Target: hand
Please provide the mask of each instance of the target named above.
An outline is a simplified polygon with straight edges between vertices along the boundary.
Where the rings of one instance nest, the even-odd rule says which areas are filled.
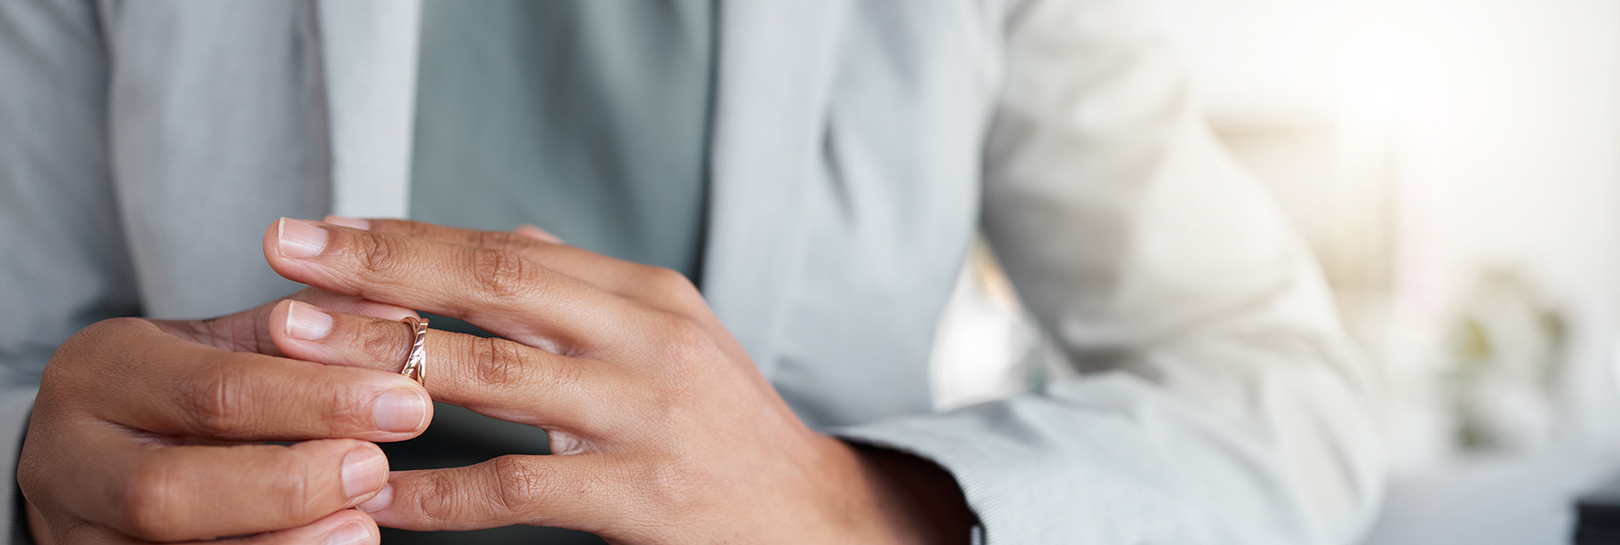
[[[425,392],[414,382],[396,374],[353,368],[333,367],[283,358],[266,331],[273,304],[214,320],[166,321],[129,318],[102,321],[66,340],[46,366],[19,462],[17,478],[28,505],[31,530],[37,543],[122,543],[199,540],[257,533],[247,543],[377,543],[378,531],[369,516],[349,508],[376,495],[384,487],[388,465],[380,449],[369,441],[398,441],[421,433],[431,416]],[[283,304],[296,300],[380,318],[400,317],[410,311],[317,290],[304,290]],[[230,442],[303,440],[289,446]]]
[[[699,292],[679,273],[609,258],[535,237],[457,229],[405,221],[331,219],[363,230],[288,219],[267,231],[264,250],[273,268],[289,279],[336,292],[466,320],[504,338],[482,338],[434,330],[427,336],[427,387],[434,397],[487,415],[546,429],[554,456],[505,456],[471,467],[394,473],[384,493],[360,507],[384,525],[414,530],[463,530],[518,524],[557,526],[593,532],[617,543],[837,543],[966,542],[972,519],[951,476],[926,461],[890,451],[861,450],[807,428],[793,413],[707,307]],[[324,324],[324,328],[271,328],[273,342],[288,355],[309,361],[392,370],[404,359],[414,335],[405,324],[297,305],[271,320]]]

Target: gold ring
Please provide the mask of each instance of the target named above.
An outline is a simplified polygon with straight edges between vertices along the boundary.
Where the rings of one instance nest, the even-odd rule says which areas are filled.
[[[425,386],[425,365],[426,361],[425,342],[429,324],[428,320],[418,318],[414,316],[408,316],[400,320],[414,329],[414,341],[405,363],[400,373]]]

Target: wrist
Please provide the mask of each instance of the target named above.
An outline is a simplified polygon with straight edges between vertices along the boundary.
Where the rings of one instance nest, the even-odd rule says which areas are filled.
[[[851,518],[857,522],[854,533],[865,543],[926,544],[966,544],[970,542],[971,532],[977,521],[955,479],[950,473],[931,461],[899,451],[837,441],[853,463],[854,485],[845,490],[860,494],[860,500],[841,502],[858,512]]]

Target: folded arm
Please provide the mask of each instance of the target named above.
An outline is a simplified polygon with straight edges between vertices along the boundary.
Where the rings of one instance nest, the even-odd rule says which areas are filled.
[[[1130,2],[1114,0],[1030,0],[1013,7],[1006,21],[1005,84],[988,144],[983,228],[1021,296],[1072,363],[1042,391],[941,415],[889,421],[839,431],[843,436],[919,453],[953,472],[982,523],[989,543],[1084,542],[1331,543],[1352,541],[1375,510],[1382,470],[1375,380],[1342,329],[1312,257],[1262,189],[1219,146],[1200,118],[1183,70]]]

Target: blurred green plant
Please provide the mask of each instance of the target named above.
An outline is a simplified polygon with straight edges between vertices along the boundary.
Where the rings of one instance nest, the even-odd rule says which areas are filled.
[[[1457,310],[1448,363],[1443,372],[1442,391],[1453,424],[1453,444],[1460,451],[1477,453],[1536,449],[1551,442],[1559,424],[1558,409],[1563,403],[1560,387],[1569,328],[1562,311],[1549,304],[1517,270],[1498,268],[1484,270]]]

